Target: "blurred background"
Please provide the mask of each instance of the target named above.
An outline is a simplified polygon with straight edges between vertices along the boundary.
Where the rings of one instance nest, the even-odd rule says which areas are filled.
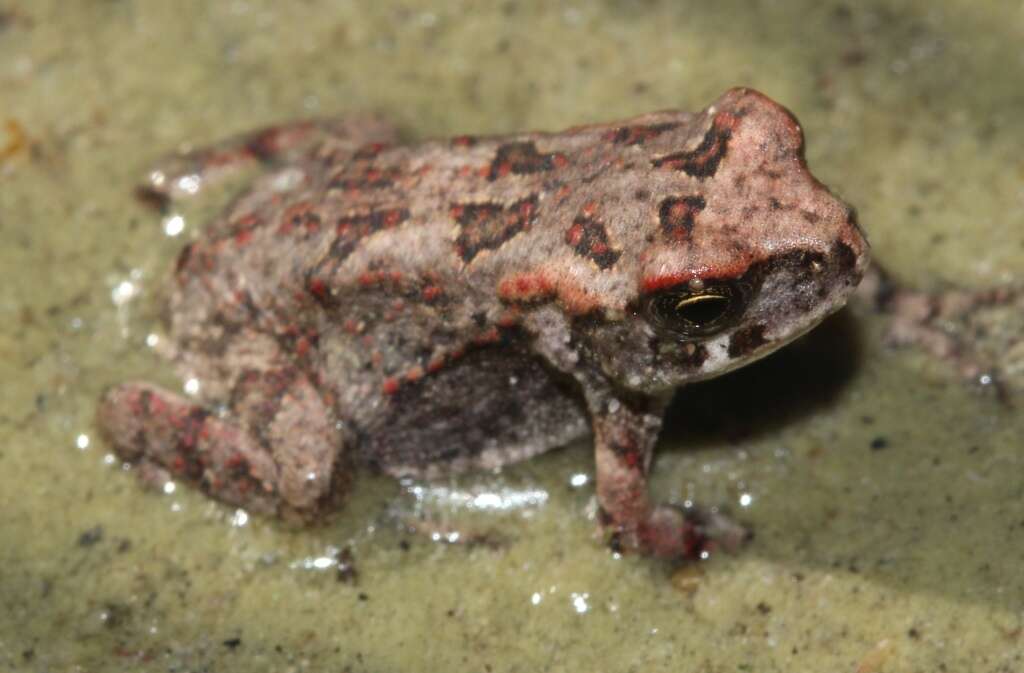
[[[741,553],[686,567],[612,555],[593,535],[592,460],[586,441],[496,474],[472,475],[439,484],[397,483],[365,474],[345,512],[324,527],[298,533],[209,501],[186,488],[162,495],[141,491],[94,430],[94,402],[105,385],[137,377],[178,385],[147,343],[159,331],[160,289],[176,253],[230,197],[230,192],[162,215],[133,199],[132,188],[160,155],[277,121],[371,111],[393,119],[408,138],[560,128],[671,107],[698,111],[731,85],[753,86],[792,109],[804,126],[812,172],[857,208],[877,259],[901,282],[920,288],[987,287],[1020,280],[1024,267],[1024,7],[1020,2],[949,0],[470,2],[41,0],[0,2],[0,380],[0,669],[14,671],[218,670],[455,671],[982,671],[1024,671],[1024,416],[965,385],[941,363],[882,346],[883,320],[863,305],[844,312],[802,341],[757,365],[679,394],[655,464],[654,489],[661,499],[723,504],[757,533]],[[423,512],[471,536],[471,544],[447,544],[405,531],[399,520]]]

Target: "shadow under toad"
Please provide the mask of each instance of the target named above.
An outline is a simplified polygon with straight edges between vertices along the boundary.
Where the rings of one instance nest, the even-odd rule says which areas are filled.
[[[682,444],[689,448],[720,445],[724,442],[731,443],[782,428],[833,405],[857,371],[863,356],[861,338],[856,319],[847,309],[828,319],[808,335],[764,359],[723,376],[681,388],[666,413],[662,439],[668,445]]]

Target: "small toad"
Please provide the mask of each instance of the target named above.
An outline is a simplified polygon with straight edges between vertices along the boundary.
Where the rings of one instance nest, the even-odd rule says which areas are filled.
[[[124,383],[105,392],[98,409],[99,424],[119,455],[147,479],[188,481],[219,501],[299,522],[315,521],[340,505],[360,465],[392,475],[430,478],[453,471],[493,468],[536,455],[586,435],[593,435],[600,524],[615,548],[661,557],[691,557],[706,547],[711,529],[672,505],[653,503],[646,489],[652,454],[667,403],[675,388],[746,365],[795,339],[843,305],[868,265],[868,246],[850,209],[806,170],[801,129],[792,114],[757,91],[733,88],[700,114],[668,111],[562,131],[398,144],[392,131],[378,121],[306,122],[267,129],[174,160],[172,167],[152,172],[148,194],[163,199],[195,191],[210,177],[239,166],[257,164],[264,170],[249,189],[179,254],[166,314],[176,368],[188,384],[187,397],[147,383]]]

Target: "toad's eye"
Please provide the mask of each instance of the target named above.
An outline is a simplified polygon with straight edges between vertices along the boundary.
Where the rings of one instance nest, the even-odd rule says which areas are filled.
[[[736,324],[747,304],[749,291],[745,284],[698,280],[665,290],[644,299],[644,311],[657,329],[684,337],[708,337]]]

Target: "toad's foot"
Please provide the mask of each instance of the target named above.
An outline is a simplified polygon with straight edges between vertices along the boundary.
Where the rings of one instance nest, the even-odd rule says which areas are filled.
[[[917,347],[932,357],[951,363],[958,376],[971,383],[993,390],[1004,403],[1008,401],[1015,358],[1021,361],[1017,368],[1024,370],[1024,343],[1019,330],[996,312],[1003,310],[1019,316],[1024,309],[1024,286],[1006,286],[982,290],[953,289],[941,292],[927,292],[899,286],[883,269],[876,266],[865,277],[855,296],[875,310],[888,316],[890,321],[885,334],[885,343],[897,347]]]
[[[98,423],[120,457],[138,465],[137,475],[148,484],[167,479],[178,479],[195,484],[207,494],[224,502],[259,513],[280,516],[294,523],[308,523],[335,506],[345,492],[350,473],[346,465],[336,465],[338,438],[333,425],[299,385],[281,394],[278,410],[264,418],[264,430],[258,433],[215,415],[211,411],[184,398],[148,384],[131,382],[106,391],[98,410]],[[272,450],[267,441],[275,439],[277,445]],[[292,450],[298,441],[304,450]]]
[[[689,560],[703,559],[719,551],[734,552],[752,537],[752,532],[718,511],[695,509],[684,510],[670,505],[661,505],[654,508],[649,517],[634,531],[612,530],[610,539],[613,549],[621,549],[623,539],[634,534],[636,538],[634,546],[645,554],[656,557]]]

